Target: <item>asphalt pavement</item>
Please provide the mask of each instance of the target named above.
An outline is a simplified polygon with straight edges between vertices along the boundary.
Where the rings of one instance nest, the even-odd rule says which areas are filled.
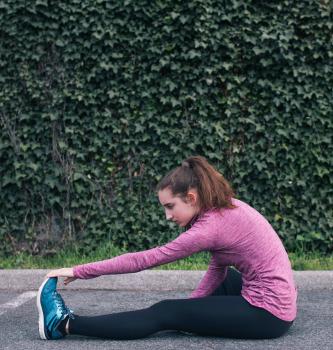
[[[48,270],[0,270],[0,349],[83,349],[133,349],[137,350],[164,349],[261,349],[265,350],[272,349],[333,350],[333,271],[294,271],[295,280],[298,288],[298,313],[295,322],[286,334],[279,338],[267,340],[240,340],[224,338],[189,335],[170,330],[156,333],[144,339],[119,341],[91,338],[80,336],[68,336],[63,339],[55,341],[47,341],[39,339],[38,328],[38,313],[36,305],[36,293]],[[67,305],[80,315],[99,315],[109,313],[134,310],[148,307],[157,302],[164,299],[175,299],[188,297],[203,275],[205,271],[146,270],[138,273],[120,275],[104,276],[89,280],[78,280],[65,287],[60,279],[58,286]]]

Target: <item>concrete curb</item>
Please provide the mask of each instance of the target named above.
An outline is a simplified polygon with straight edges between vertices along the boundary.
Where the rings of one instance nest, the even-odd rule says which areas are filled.
[[[66,287],[61,283],[58,284],[58,289],[75,290],[108,290],[123,291],[127,290],[132,291],[178,291],[193,290],[197,285],[205,273],[204,271],[166,270],[146,270],[136,273],[102,276],[93,279],[83,280],[76,280]],[[36,269],[10,269],[6,270],[0,270],[0,290],[22,291],[27,290],[37,290],[44,279],[47,272],[52,270]],[[333,290],[333,270],[328,271],[293,271],[296,285],[300,289],[306,290],[323,289]]]

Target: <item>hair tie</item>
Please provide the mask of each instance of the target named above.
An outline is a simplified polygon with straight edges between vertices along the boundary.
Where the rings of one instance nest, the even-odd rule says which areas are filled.
[[[183,168],[184,167],[190,168],[190,165],[188,161],[183,161],[182,164]]]

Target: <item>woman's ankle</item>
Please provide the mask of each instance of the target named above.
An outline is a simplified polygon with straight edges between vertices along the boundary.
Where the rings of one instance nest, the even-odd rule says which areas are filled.
[[[58,330],[61,334],[65,336],[65,335],[69,334],[68,329],[69,316],[66,316],[64,320],[61,321],[57,329],[58,329]]]

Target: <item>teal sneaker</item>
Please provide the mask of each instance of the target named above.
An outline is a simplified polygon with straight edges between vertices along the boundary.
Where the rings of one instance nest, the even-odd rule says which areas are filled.
[[[68,308],[65,304],[61,296],[56,290],[57,283],[58,277],[51,277],[53,278],[48,278],[43,282],[38,291],[37,298],[37,304],[39,315],[39,333],[41,339],[59,339],[66,336],[57,329],[61,321],[65,319],[68,316],[73,319],[74,319],[73,311]]]

